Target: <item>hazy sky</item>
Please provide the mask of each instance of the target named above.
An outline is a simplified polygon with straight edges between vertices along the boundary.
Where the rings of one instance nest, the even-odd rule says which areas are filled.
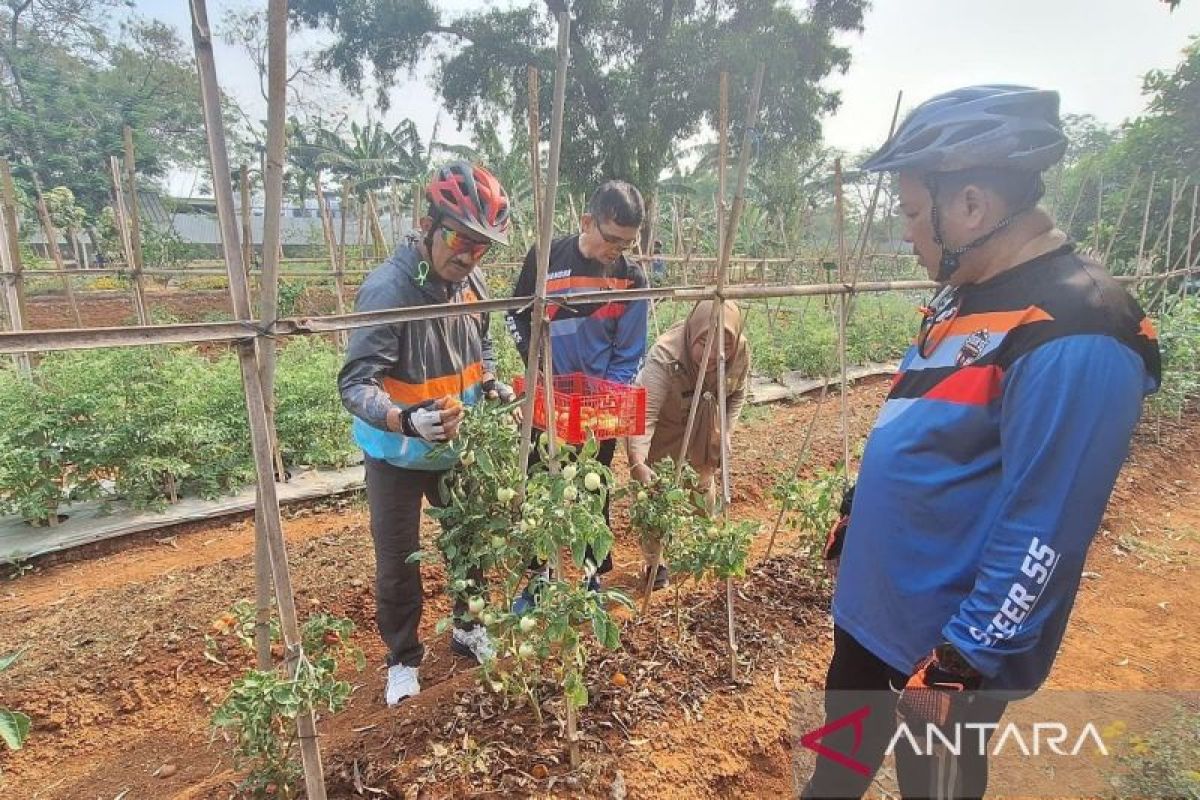
[[[903,89],[905,109],[935,93],[963,85],[986,82],[1017,82],[1058,89],[1062,93],[1064,113],[1092,113],[1102,121],[1114,125],[1142,111],[1141,76],[1150,69],[1173,67],[1191,35],[1200,34],[1200,0],[1186,0],[1172,15],[1160,0],[876,0],[867,15],[863,34],[844,37],[853,54],[848,74],[831,77],[827,84],[842,91],[842,109],[824,123],[828,143],[852,152],[878,145],[884,136],[897,91]],[[426,75],[419,75],[394,92],[392,109],[383,121],[390,123],[409,116],[427,138],[438,116],[438,101]],[[219,42],[217,49],[218,69],[223,88],[258,116],[265,116],[255,76],[247,58]],[[139,13],[173,23],[190,46],[190,31],[186,0],[135,0]],[[265,5],[265,0],[209,0],[210,19],[217,24],[225,9]],[[360,118],[372,109],[343,95],[336,85],[329,100]],[[457,133],[444,119],[438,137],[449,142],[467,142],[470,132]],[[452,0],[443,4],[452,9],[493,6],[499,3]],[[291,46],[297,49],[316,40],[311,34],[296,38]],[[171,190],[186,192],[187,186],[174,185]]]

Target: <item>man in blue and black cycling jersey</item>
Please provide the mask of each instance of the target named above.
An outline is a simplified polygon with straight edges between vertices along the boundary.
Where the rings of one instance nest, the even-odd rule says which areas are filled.
[[[1038,203],[1045,189],[1040,174],[1060,160],[1067,144],[1058,115],[1058,93],[1019,86],[975,86],[939,95],[917,107],[864,169],[896,173],[907,236],[920,262],[942,286],[928,309],[916,343],[906,355],[868,441],[848,518],[831,533],[826,555],[838,574],[833,603],[834,651],[826,679],[825,717],[832,722],[855,710],[852,692],[880,692],[858,743],[825,741],[870,768],[865,773],[819,757],[804,797],[860,796],[867,790],[900,718],[923,739],[928,724],[995,723],[1005,710],[1004,700],[972,690],[1000,690],[1006,699],[1034,693],[1050,671],[1071,610],[1085,560],[1140,415],[1142,399],[1160,383],[1160,357],[1154,330],[1137,304],[1097,263],[1080,255]],[[903,796],[981,797],[987,786],[986,747],[964,749],[951,765],[897,746],[897,775]]]
[[[640,264],[624,255],[634,245],[644,218],[644,201],[638,189],[625,181],[611,180],[601,185],[593,194],[580,221],[581,233],[556,239],[551,243],[546,291],[550,297],[609,290],[643,289],[649,285]],[[577,373],[622,384],[633,384],[647,348],[648,301],[616,299],[567,307],[554,305],[548,309],[554,375]],[[509,313],[508,325],[523,361],[527,360],[531,334],[531,313],[528,308]],[[529,296],[534,290],[537,255],[535,247],[528,251],[513,291],[514,297]],[[588,585],[594,592],[601,589],[601,576],[612,569],[611,553],[597,564],[588,550],[586,571]],[[536,578],[517,600],[514,609],[521,614],[533,606],[537,587]],[[602,465],[611,466],[617,443],[614,438],[601,441],[597,459]],[[603,510],[606,523],[610,514],[610,498],[606,493]]]

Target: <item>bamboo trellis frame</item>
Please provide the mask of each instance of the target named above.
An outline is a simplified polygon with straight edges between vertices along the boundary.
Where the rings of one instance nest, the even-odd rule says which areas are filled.
[[[302,656],[275,485],[269,395],[270,378],[260,373],[263,346],[272,346],[275,338],[346,331],[374,325],[534,307],[534,329],[526,385],[534,386],[540,349],[545,365],[541,378],[549,383],[551,375],[545,319],[548,246],[553,224],[566,62],[567,16],[559,15],[560,58],[556,72],[550,165],[545,196],[536,206],[540,213],[538,279],[534,295],[479,302],[467,308],[436,305],[375,312],[342,313],[341,281],[346,259],[344,234],[339,260],[328,235],[334,280],[338,282],[339,314],[278,320],[267,302],[256,319],[250,306],[249,279],[234,217],[228,162],[216,93],[215,74],[205,0],[191,0],[194,37],[214,175],[226,176],[215,184],[228,269],[207,273],[228,275],[236,321],[30,331],[22,330],[20,261],[4,258],[4,279],[13,331],[0,333],[0,354],[24,355],[33,352],[131,346],[225,342],[237,346],[242,367],[262,509],[260,537],[274,582],[290,663]],[[720,310],[713,334],[723,330],[723,300],[826,296],[841,300],[839,343],[845,387],[845,306],[851,298],[862,294],[935,289],[934,281],[857,281],[857,270],[864,258],[861,248],[853,277],[848,276],[844,237],[839,231],[839,282],[826,284],[726,285],[731,262],[796,263],[796,258],[734,258],[731,250],[744,199],[745,170],[750,148],[743,144],[737,191],[727,219],[722,196],[717,201],[722,220],[720,252],[717,257],[667,256],[662,259],[685,264],[716,263],[716,285],[592,292],[554,298],[566,306],[645,299],[690,302],[712,298]],[[312,716],[298,719],[309,798],[325,797]],[[278,230],[264,237],[264,262],[274,262],[263,271],[263,281],[271,285],[279,276]],[[714,338],[718,342],[721,437],[726,446],[723,336],[711,334],[703,361],[709,360]],[[1147,283],[1200,272],[1191,259],[1191,234],[1186,268],[1124,278],[1128,282]],[[135,254],[132,269],[87,270],[91,273],[131,274],[136,280],[145,274],[204,274],[196,270],[142,270]],[[6,236],[0,247],[6,257],[16,251],[16,230],[6,202],[0,226]],[[282,175],[281,147],[265,175],[269,196]],[[763,74],[759,69],[747,121],[756,118]],[[729,458],[722,457],[722,495],[730,500]],[[573,718],[568,718],[568,738],[574,763],[579,757]],[[526,396],[525,435],[530,432],[534,391]],[[271,0],[271,13],[277,22],[284,0]],[[529,435],[522,436],[523,461],[527,460]],[[272,29],[272,41],[281,45],[284,37]],[[269,199],[267,219],[278,217]],[[687,425],[693,426],[696,406],[694,401]],[[61,270],[38,272],[38,276],[71,272]],[[323,226],[332,233],[325,206]],[[731,628],[731,659],[736,650]],[[842,402],[843,427],[848,411]],[[329,272],[313,272],[314,276],[329,277]],[[371,196],[367,205],[377,214]]]

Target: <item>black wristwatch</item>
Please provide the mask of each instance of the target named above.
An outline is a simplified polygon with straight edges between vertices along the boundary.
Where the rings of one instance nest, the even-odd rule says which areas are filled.
[[[971,665],[951,643],[943,642],[934,648],[934,653],[939,668],[951,674],[968,678],[981,678],[982,674]]]

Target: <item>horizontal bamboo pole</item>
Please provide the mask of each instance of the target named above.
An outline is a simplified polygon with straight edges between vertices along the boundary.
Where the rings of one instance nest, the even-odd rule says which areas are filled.
[[[315,317],[279,319],[268,327],[259,322],[240,321],[98,328],[42,330],[0,333],[0,354],[89,349],[120,346],[237,342],[260,336],[271,337],[329,333],[379,325],[521,309],[532,304],[532,296],[488,300],[468,305],[433,305]],[[935,289],[938,285],[931,281],[879,281],[850,284],[822,284],[779,286],[741,285],[728,286],[720,295],[728,300],[847,295]],[[597,291],[550,298],[550,303],[569,307],[591,303],[642,300],[693,302],[718,297],[717,288],[709,286]],[[1144,276],[1119,276],[1115,279],[1123,283],[1151,283],[1183,275],[1200,274],[1200,265],[1169,272]]]

